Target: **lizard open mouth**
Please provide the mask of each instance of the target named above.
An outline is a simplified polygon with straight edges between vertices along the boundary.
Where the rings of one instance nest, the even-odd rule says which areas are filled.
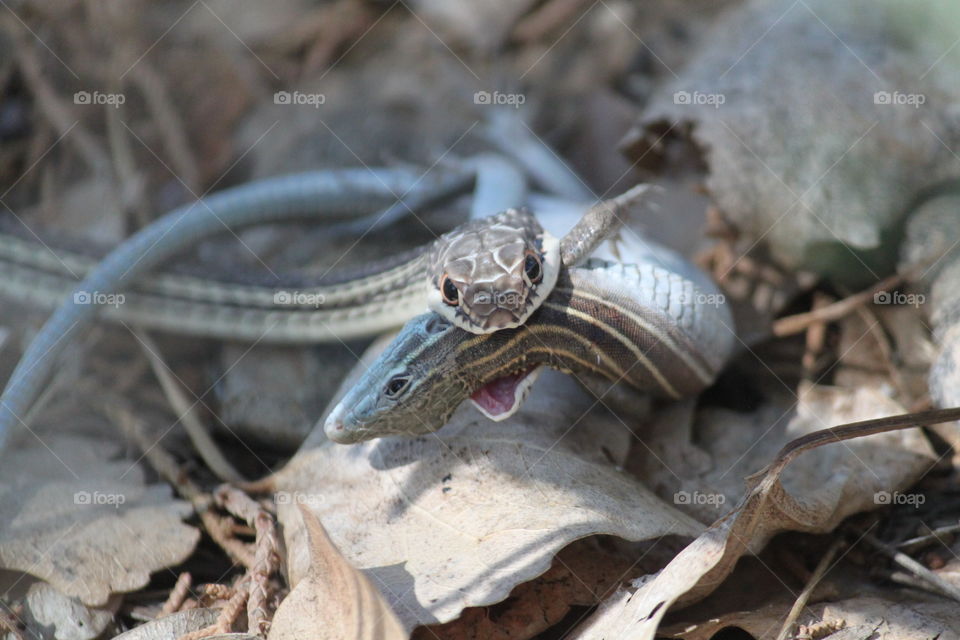
[[[471,401],[488,418],[495,421],[502,421],[514,414],[522,404],[541,371],[543,366],[537,366],[517,373],[511,374],[494,379],[475,391],[471,396]]]

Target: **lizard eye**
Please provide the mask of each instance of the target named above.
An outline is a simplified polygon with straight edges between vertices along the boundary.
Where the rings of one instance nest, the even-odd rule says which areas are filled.
[[[444,275],[441,281],[440,286],[441,295],[445,303],[451,306],[458,306],[460,301],[459,298],[459,291],[448,275]]]
[[[398,375],[390,379],[387,383],[384,389],[384,392],[387,397],[394,398],[398,396],[405,391],[411,379],[405,375]]]
[[[534,253],[528,252],[525,259],[524,266],[524,273],[532,284],[536,284],[540,282],[543,276],[540,258]]]

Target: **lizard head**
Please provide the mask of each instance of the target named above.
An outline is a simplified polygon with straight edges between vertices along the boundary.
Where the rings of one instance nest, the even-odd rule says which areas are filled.
[[[417,435],[435,431],[442,427],[461,403],[469,397],[488,418],[501,421],[513,414],[523,402],[540,369],[540,364],[531,364],[518,353],[510,363],[495,362],[489,358],[479,358],[478,354],[490,353],[507,344],[517,332],[525,332],[524,328],[477,336],[462,330],[432,312],[412,319],[345,395],[327,417],[324,424],[326,435],[336,443],[352,443],[389,435]]]
[[[521,326],[554,288],[560,269],[560,241],[543,229],[532,213],[525,209],[511,209],[485,219],[471,222],[441,237],[434,246],[428,269],[428,307],[455,325],[471,333],[480,334]]]

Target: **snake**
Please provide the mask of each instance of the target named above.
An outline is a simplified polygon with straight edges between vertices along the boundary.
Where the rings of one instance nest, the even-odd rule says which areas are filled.
[[[577,227],[561,241],[546,233],[529,210],[516,207],[469,223],[440,236],[435,242],[367,267],[363,272],[318,283],[300,278],[289,282],[251,283],[218,280],[174,271],[150,273],[173,255],[215,233],[256,224],[320,215],[334,219],[394,203],[381,218],[402,207],[422,207],[481,182],[479,173],[454,172],[429,179],[410,169],[347,169],[310,172],[261,180],[224,190],[174,210],[152,222],[100,259],[59,249],[52,257],[22,235],[0,233],[0,294],[58,306],[25,351],[0,397],[0,449],[33,402],[69,340],[102,310],[106,318],[188,334],[259,341],[312,342],[374,335],[429,307],[467,332],[480,333],[523,323],[534,311],[556,280],[560,260],[581,261],[618,226],[623,207],[643,194],[641,189],[589,209]],[[95,304],[117,291],[125,291],[122,304]],[[410,202],[396,202],[398,193],[408,194]]]

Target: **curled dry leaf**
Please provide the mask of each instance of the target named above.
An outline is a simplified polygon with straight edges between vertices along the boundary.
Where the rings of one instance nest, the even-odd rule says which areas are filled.
[[[301,504],[299,509],[308,537],[310,564],[307,574],[283,601],[277,611],[268,638],[274,640],[330,639],[353,638],[359,640],[405,640],[408,636],[400,622],[379,591],[363,573],[352,566],[336,548],[320,521],[307,507]]]
[[[278,517],[284,526],[291,578],[294,585],[307,571],[306,545],[293,503],[310,503],[347,559],[364,570],[377,583],[408,629],[419,624],[432,624],[456,618],[464,607],[492,604],[504,600],[515,586],[547,571],[556,552],[575,540],[595,534],[609,534],[632,540],[647,540],[669,535],[694,537],[703,526],[658,499],[651,491],[618,469],[634,437],[625,424],[604,411],[569,378],[545,371],[522,409],[509,420],[493,424],[471,406],[462,407],[443,430],[419,438],[386,438],[350,447],[325,443],[301,451],[275,479],[278,492]]]
[[[112,593],[131,591],[146,586],[152,572],[181,563],[192,553],[200,532],[180,521],[192,512],[188,504],[170,498],[170,489],[163,485],[145,485],[142,468],[128,460],[116,458],[118,447],[80,437],[45,437],[43,445],[8,452],[0,462],[0,567],[25,572],[45,580],[67,596],[75,597],[88,606],[102,606]]]
[[[579,631],[578,640],[601,638],[653,638],[661,619],[671,605],[697,601],[718,587],[742,555],[759,551],[774,534],[787,530],[820,533],[832,530],[844,517],[889,503],[892,492],[911,486],[935,459],[925,440],[913,430],[884,433],[837,443],[807,451],[784,469],[751,482],[748,493],[732,512],[719,520],[666,566],[655,578],[644,583],[635,593],[620,591]],[[810,386],[801,389],[798,411],[786,430],[794,438],[836,425],[904,412],[898,405],[876,389],[864,388],[854,391]]]

